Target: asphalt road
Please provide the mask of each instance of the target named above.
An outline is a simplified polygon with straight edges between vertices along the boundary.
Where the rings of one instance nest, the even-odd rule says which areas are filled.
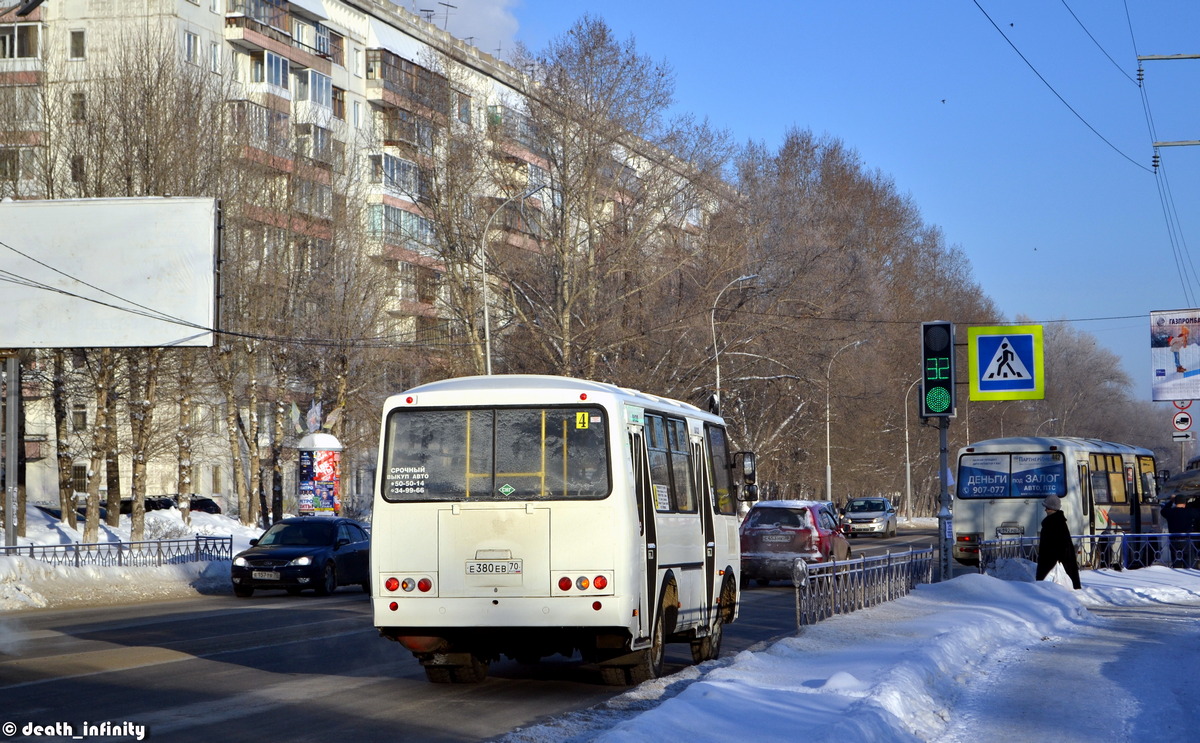
[[[37,738],[70,740],[71,734],[95,737],[86,726],[111,722],[112,740],[132,739],[132,726],[143,726],[146,738],[197,743],[274,740],[328,742],[332,740],[479,741],[569,711],[596,705],[622,690],[601,685],[595,672],[583,669],[578,659],[550,659],[528,666],[509,661],[492,664],[487,681],[476,685],[434,685],[407,651],[379,637],[372,626],[367,595],[345,587],[329,598],[259,591],[251,600],[221,594],[178,601],[107,607],[14,612],[0,617],[0,725],[13,722],[19,739],[30,724],[56,734]],[[743,592],[740,620],[726,628],[723,656],[747,649],[795,631],[794,599],[790,586],[780,583]],[[855,553],[901,549],[908,541],[924,545],[920,533],[903,531],[895,539],[854,539]],[[676,672],[690,663],[689,647],[680,643],[668,647],[667,673]]]

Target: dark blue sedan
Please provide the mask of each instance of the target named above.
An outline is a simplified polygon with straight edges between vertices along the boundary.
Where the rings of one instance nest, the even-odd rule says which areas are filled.
[[[313,589],[319,595],[328,595],[342,585],[357,585],[370,592],[369,553],[369,535],[360,524],[348,518],[311,516],[283,519],[271,526],[259,539],[251,540],[251,547],[235,556],[232,563],[231,577],[235,594],[240,597],[251,597],[256,589],[282,589],[294,595],[305,589]]]

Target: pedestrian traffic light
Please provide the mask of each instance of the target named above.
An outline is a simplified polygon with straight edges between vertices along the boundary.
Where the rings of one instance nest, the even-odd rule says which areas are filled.
[[[920,417],[955,417],[955,371],[954,328],[953,323],[942,321],[922,322],[921,332],[922,352],[922,391],[920,409]]]

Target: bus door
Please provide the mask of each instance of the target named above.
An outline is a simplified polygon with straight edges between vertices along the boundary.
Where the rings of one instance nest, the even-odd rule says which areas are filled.
[[[702,613],[703,626],[711,626],[713,608],[715,604],[716,578],[716,539],[713,516],[715,507],[713,500],[714,489],[708,479],[710,467],[706,466],[707,459],[705,443],[702,436],[694,436],[691,441],[691,451],[696,479],[704,549],[704,601]]]
[[[704,565],[696,489],[687,423],[682,419],[648,412],[645,417],[646,439],[649,456],[652,507],[657,524],[658,565],[660,571],[670,571],[675,583],[679,608],[677,626],[690,626],[698,621],[698,608],[703,591],[700,584]]]
[[[644,579],[638,602],[638,632],[636,640],[646,640],[649,634],[648,627],[653,626],[652,612],[657,610],[658,582],[658,566],[656,525],[646,446],[642,426],[631,423],[628,428],[634,477],[638,519],[641,539]]]
[[[1081,506],[1086,522],[1086,533],[1094,534],[1103,532],[1108,524],[1107,509],[1097,508],[1087,463],[1082,461],[1077,464],[1077,474]]]

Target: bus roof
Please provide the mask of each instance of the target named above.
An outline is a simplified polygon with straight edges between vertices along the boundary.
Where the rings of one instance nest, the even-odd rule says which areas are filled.
[[[607,383],[552,375],[482,375],[446,379],[423,384],[388,398],[385,406],[389,408],[400,406],[404,397],[408,395],[437,395],[442,404],[446,395],[512,391],[576,393],[586,392],[607,395],[632,404],[660,409],[667,408],[712,422],[721,422],[720,418],[689,403]]]
[[[1140,455],[1153,456],[1153,452],[1148,449],[1131,445],[1095,439],[1078,437],[1007,437],[980,441],[970,444],[959,451],[959,455],[977,452],[1023,450],[1028,451],[1047,450],[1053,447],[1062,451],[1085,451],[1089,452],[1119,454],[1126,453]]]

